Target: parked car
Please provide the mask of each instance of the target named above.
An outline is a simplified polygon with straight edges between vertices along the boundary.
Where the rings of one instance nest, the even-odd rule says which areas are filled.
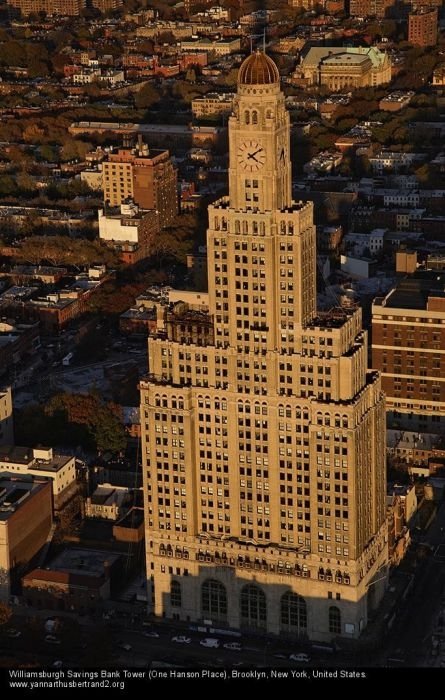
[[[297,654],[292,654],[288,657],[291,661],[307,663],[310,661],[310,657],[305,653],[295,653]]]
[[[132,646],[131,645],[127,643],[122,642],[118,644],[118,648],[128,652],[132,650]]]
[[[158,638],[161,636],[156,632],[151,630],[147,630],[142,632],[143,636],[149,638]]]
[[[172,637],[171,641],[176,643],[185,644],[190,644],[192,639],[183,635],[178,635],[173,637]]]
[[[209,648],[219,648],[220,644],[219,640],[215,638],[206,638],[200,640],[200,645]]]
[[[59,639],[53,635],[49,634],[48,634],[44,637],[44,641],[51,644],[55,644],[59,645],[61,643],[60,639]]]
[[[225,649],[231,650],[234,651],[241,651],[242,649],[242,647],[240,643],[238,642],[231,642],[223,645]]]

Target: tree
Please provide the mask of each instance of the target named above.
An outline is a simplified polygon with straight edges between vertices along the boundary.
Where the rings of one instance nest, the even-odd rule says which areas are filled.
[[[120,407],[110,402],[105,404],[95,392],[85,395],[59,394],[48,403],[48,413],[53,414],[65,415],[68,422],[73,424],[86,426],[90,436],[99,451],[105,451],[118,452],[125,449],[126,443],[125,430],[123,425]]]
[[[0,46],[0,63],[4,65],[17,66],[26,66],[26,54],[21,43],[17,41],[9,40]]]
[[[426,163],[421,166],[415,170],[415,175],[419,183],[424,187],[429,187],[434,186],[435,182],[435,174],[433,169],[429,163]]]
[[[159,92],[152,83],[148,82],[138,91],[135,96],[135,104],[137,109],[148,109],[160,101],[160,96]]]
[[[67,139],[63,145],[60,153],[61,157],[61,160],[66,162],[72,160],[83,160],[86,154],[91,148],[91,143],[86,143],[80,140],[71,139]]]
[[[122,421],[121,410],[119,406],[111,402],[105,403],[99,395],[93,392],[88,394],[58,394],[51,398],[44,407],[39,405],[31,405],[17,412],[17,436],[22,444],[33,446],[42,442],[47,444],[81,446],[88,450],[96,449],[116,453],[125,449],[126,443],[125,429]]]
[[[42,144],[38,149],[38,155],[41,160],[52,163],[58,161],[58,148],[49,144]]]
[[[238,68],[231,68],[228,73],[219,77],[216,81],[217,84],[228,87],[232,88],[236,86],[238,77]]]

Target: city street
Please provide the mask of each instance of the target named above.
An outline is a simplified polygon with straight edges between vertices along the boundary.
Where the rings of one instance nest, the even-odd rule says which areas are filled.
[[[431,655],[434,620],[440,610],[440,600],[445,588],[445,560],[442,554],[445,523],[445,505],[441,504],[438,510],[437,515],[428,532],[421,536],[421,542],[431,546],[431,555],[422,560],[421,569],[416,575],[412,591],[408,596],[402,612],[395,624],[388,638],[386,650],[382,653],[382,657],[403,659],[406,666],[428,666],[436,665]]]

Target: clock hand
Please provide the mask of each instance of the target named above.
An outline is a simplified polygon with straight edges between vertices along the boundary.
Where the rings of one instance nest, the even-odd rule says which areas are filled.
[[[254,158],[257,154],[263,150],[263,148],[261,147],[251,154],[248,155],[249,158]]]
[[[248,154],[248,159],[252,159],[256,162],[258,162],[258,160],[255,155],[256,154]]]

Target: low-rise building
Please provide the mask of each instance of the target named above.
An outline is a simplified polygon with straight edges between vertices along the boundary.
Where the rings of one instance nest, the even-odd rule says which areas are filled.
[[[23,595],[27,605],[33,607],[59,610],[76,611],[82,613],[96,613],[101,604],[110,598],[113,584],[118,575],[121,568],[121,555],[112,552],[89,549],[74,548],[65,550],[44,569],[36,568],[23,577],[22,582]]]
[[[241,48],[241,39],[237,37],[238,38],[216,39],[203,38],[181,41],[180,47],[182,51],[190,51],[194,52],[198,51],[213,52],[218,56],[223,56],[239,52]]]
[[[340,164],[343,158],[342,153],[338,152],[321,152],[316,156],[315,156],[307,163],[303,167],[303,169],[306,174],[319,173],[330,173],[336,169]]]
[[[145,535],[144,522],[144,514],[143,509],[134,507],[130,509],[124,517],[113,526],[113,535],[116,540],[120,542],[139,543],[143,541]]]
[[[196,98],[192,100],[192,112],[194,117],[199,118],[203,118],[218,115],[218,116],[231,114],[233,106],[234,94],[232,93],[217,93],[211,92],[202,97]]]
[[[89,518],[96,518],[115,521],[119,519],[123,514],[123,510],[126,500],[128,500],[128,490],[122,487],[112,486],[108,484],[104,484],[96,488],[91,496],[87,497],[85,504],[85,516]]]
[[[124,82],[125,78],[124,71],[122,70],[115,70],[109,69],[105,71],[101,71],[98,80],[99,84],[103,87],[107,87],[111,88]]]
[[[94,82],[98,82],[101,75],[101,71],[100,68],[83,67],[78,71],[73,73],[71,77],[72,83],[75,85],[88,85]]]
[[[365,255],[375,256],[377,254],[383,249],[387,229],[377,228],[368,233],[359,233],[351,232],[345,235],[343,240],[348,251],[358,256]]]
[[[337,252],[343,237],[343,230],[342,226],[338,225],[336,226],[317,226],[317,251],[322,252]]]
[[[439,86],[441,87],[445,85],[445,63],[441,63],[434,69],[433,74],[432,82],[433,86]]]
[[[445,459],[445,445],[442,436],[435,433],[419,432],[404,430],[389,429],[387,432],[387,453],[391,461],[404,463],[410,467],[422,465],[427,466],[431,460]]]
[[[40,298],[31,300],[27,304],[27,308],[32,316],[39,319],[42,332],[46,334],[55,334],[59,332],[71,322],[80,316],[84,310],[84,306],[77,293],[64,290],[59,292],[52,293]]]
[[[0,321],[0,376],[7,372],[11,367],[18,366],[26,357],[31,357],[33,353],[40,345],[39,323],[20,323]],[[12,303],[10,308],[15,307]]]
[[[324,86],[333,92],[370,86],[376,86],[389,83],[391,79],[391,60],[389,56],[375,47],[341,47],[328,46],[324,47],[311,47],[303,59],[295,74],[296,81],[308,86]]]
[[[427,154],[419,153],[414,153],[387,151],[384,150],[379,152],[373,157],[369,159],[373,172],[379,174],[393,172],[397,173],[403,168],[407,168],[411,166],[415,163],[421,162],[425,160]]]
[[[413,485],[406,486],[394,484],[388,484],[387,507],[388,537],[388,546],[390,561],[393,566],[398,566],[404,557],[411,541],[410,530],[413,524],[413,518],[417,509],[417,499],[416,490]]]
[[[54,453],[52,448],[42,447],[34,448],[4,445],[0,447],[0,470],[7,470],[12,474],[20,476],[44,477],[52,486],[55,509],[59,507],[64,500],[65,492],[75,485],[76,480],[75,457]]]
[[[80,176],[81,181],[85,183],[91,189],[97,191],[101,191],[103,188],[103,180],[102,167],[98,166],[97,168],[87,168],[81,171]]]
[[[148,210],[141,209],[131,202],[122,205],[114,210],[108,210],[107,213],[101,208],[98,213],[99,221],[99,236],[104,241],[119,249],[124,244],[136,244],[141,252],[143,252],[143,257],[148,257],[151,253],[152,246],[156,235],[160,229],[159,213],[154,209]]]
[[[0,272],[0,277],[10,277],[16,284],[33,282],[37,280],[42,283],[54,285],[61,281],[68,273],[67,268],[54,266],[20,265],[15,265],[8,271]]]
[[[16,584],[26,568],[43,547],[51,530],[53,522],[53,507],[51,487],[50,481],[42,476],[35,476],[13,473],[8,468],[0,474],[0,600],[8,602],[12,587]]]
[[[121,333],[128,335],[142,335],[147,337],[151,332],[155,332],[157,328],[157,309],[154,305],[151,309],[141,305],[138,306],[135,306],[122,313],[119,318],[119,329]]]
[[[341,270],[344,272],[355,278],[368,278],[376,274],[377,264],[375,260],[367,257],[354,257],[350,255],[340,255]]]
[[[407,107],[415,94],[414,91],[404,92],[397,91],[390,93],[380,100],[379,105],[379,109],[383,111],[394,112],[400,111]]]

